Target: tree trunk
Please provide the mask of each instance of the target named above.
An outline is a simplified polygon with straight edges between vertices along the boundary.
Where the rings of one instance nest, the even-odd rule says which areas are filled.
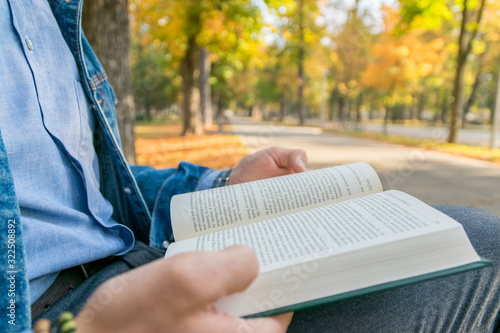
[[[94,0],[85,2],[83,6],[82,23],[86,36],[106,71],[109,82],[113,86],[116,96],[119,101],[116,107],[117,120],[124,154],[128,162],[135,163],[134,131],[135,121],[135,106],[133,96],[132,80],[129,56],[130,50],[130,39],[128,9],[128,0]]]
[[[345,111],[346,109],[345,115],[348,121],[350,122],[352,118],[352,102],[348,95],[346,95],[345,100]]]
[[[199,49],[196,43],[196,36],[191,36],[188,41],[188,46],[183,60],[181,66],[182,85],[183,97],[182,105],[183,111],[183,127],[182,136],[193,133],[199,135],[203,133],[202,123],[201,122],[200,101],[199,78],[200,74],[199,65]]]
[[[346,96],[342,94],[340,94],[338,100],[338,119],[342,124],[345,120],[346,104]]]
[[[286,93],[282,92],[280,94],[280,104],[279,108],[280,112],[279,111],[280,117],[280,121],[281,123],[284,119],[285,115],[285,105],[286,101],[285,94]]]
[[[417,118],[417,100],[416,95],[414,92],[412,95],[412,101],[410,110],[410,114],[409,119],[413,120]]]
[[[335,111],[335,103],[338,102],[338,91],[337,89],[333,89],[331,92],[329,100],[329,113],[328,117],[329,121],[332,121],[334,117]]]
[[[464,96],[464,83],[465,69],[466,59],[463,59],[461,55],[458,60],[454,83],[453,96],[453,100],[452,104],[451,113],[448,143],[456,143],[458,131],[458,129],[460,126],[459,122],[460,118],[460,110],[462,109]]]
[[[145,119],[150,120],[152,119],[152,110],[149,102],[146,98],[145,101]]]
[[[423,120],[423,113],[426,103],[427,100],[426,93],[422,93],[420,96],[419,100],[417,102],[417,119],[419,120]]]
[[[388,135],[388,122],[391,116],[391,108],[388,102],[386,102],[385,109],[384,121],[383,126],[383,133],[384,135]]]
[[[374,112],[377,107],[376,104],[376,100],[377,96],[375,95],[374,97],[372,94],[372,97],[370,101],[370,108],[368,116],[369,120],[373,120],[375,117]]]
[[[299,121],[300,125],[304,125],[305,121],[305,114],[304,91],[305,84],[304,61],[305,56],[304,43],[304,33],[303,0],[299,0],[297,5],[299,13],[298,32],[299,36],[298,59],[297,57],[298,65],[298,78],[299,82],[298,91],[298,113]]]
[[[224,124],[223,117],[223,103],[222,98],[220,93],[216,93],[214,97],[215,101],[214,100],[214,105],[216,105],[216,122],[218,127],[218,131],[221,132],[222,132],[223,128],[223,122]]]
[[[461,121],[460,113],[463,109],[464,91],[464,78],[467,58],[472,49],[472,42],[475,38],[484,8],[485,0],[481,0],[480,6],[478,12],[476,21],[477,27],[469,35],[467,32],[467,28],[469,12],[468,5],[468,0],[464,0],[464,6],[460,33],[459,38],[459,47],[457,61],[457,66],[454,83],[453,94],[453,101],[452,103],[448,143],[456,143],[457,139],[458,129],[460,126],[460,119]]]
[[[496,105],[492,108],[491,119],[490,121],[491,123],[490,149],[494,149],[498,148],[497,139],[498,134],[500,127],[500,68],[499,71],[497,85],[497,91],[494,105]]]
[[[474,102],[477,95],[477,92],[480,85],[481,81],[483,66],[484,53],[482,53],[479,57],[478,70],[476,74],[475,80],[473,84],[471,93],[468,99],[466,104],[464,106],[462,114],[462,128],[464,128],[466,121],[466,117],[470,110],[470,109]]]
[[[203,123],[207,128],[211,128],[213,124],[213,111],[211,97],[211,90],[209,81],[211,69],[211,64],[208,56],[209,54],[207,48],[200,48],[200,93],[201,111],[203,118]]]
[[[325,125],[326,99],[327,77],[327,73],[328,73],[325,69],[323,72],[321,86],[321,100],[319,114],[320,121],[322,126],[324,126]]]
[[[462,113],[462,128],[465,128],[467,114],[470,112],[470,109],[474,102],[476,97],[478,87],[479,87],[480,83],[480,79],[481,75],[479,71],[476,76],[475,81],[472,88],[472,91],[468,99],[466,104],[464,105]]]
[[[360,92],[358,96],[356,102],[356,128],[359,128],[362,119],[361,110],[363,102],[363,92]]]
[[[440,118],[442,123],[444,124],[447,122],[447,118],[449,109],[449,104],[447,96],[444,96],[442,102],[441,107],[441,111]]]

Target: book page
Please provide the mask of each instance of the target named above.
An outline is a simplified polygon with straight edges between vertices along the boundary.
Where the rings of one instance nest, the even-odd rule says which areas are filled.
[[[213,189],[174,196],[171,202],[172,225],[175,239],[180,240],[203,235],[243,225],[334,203],[383,191],[380,180],[372,167],[365,163],[361,162],[301,173]]]
[[[460,224],[444,214],[405,193],[397,191],[389,191],[382,193],[363,197],[271,219],[183,241],[172,243],[169,247],[165,257],[188,251],[218,251],[232,245],[243,244],[252,247],[258,258],[261,272],[307,260],[324,257],[404,239],[451,228],[462,228]]]

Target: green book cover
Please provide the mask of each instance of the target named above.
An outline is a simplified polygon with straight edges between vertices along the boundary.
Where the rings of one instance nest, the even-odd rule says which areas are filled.
[[[490,260],[481,257],[481,261],[476,262],[457,267],[434,272],[413,277],[381,284],[369,287],[334,295],[308,301],[270,310],[246,316],[245,318],[265,317],[272,316],[292,311],[297,311],[316,306],[343,300],[368,294],[398,287],[436,278],[455,274],[464,272],[489,266],[493,264]]]

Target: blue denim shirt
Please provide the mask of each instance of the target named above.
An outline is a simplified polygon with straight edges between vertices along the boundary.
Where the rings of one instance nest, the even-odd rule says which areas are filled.
[[[111,219],[113,207],[99,192],[99,166],[93,143],[93,134],[95,119],[83,89],[77,66],[46,0],[0,0],[0,44],[5,46],[0,56],[4,80],[0,81],[0,125],[21,213],[21,222],[26,240],[27,272],[30,283],[31,304],[46,291],[62,270],[109,256],[124,254],[133,247],[134,237],[131,230]],[[46,246],[51,243],[59,246]]]
[[[160,249],[173,240],[170,222],[170,199],[175,194],[224,185],[229,171],[217,171],[183,162],[176,168],[157,170],[150,167],[128,165],[122,153],[114,108],[116,100],[112,89],[108,84],[105,73],[85,38],[80,26],[82,0],[67,1],[49,0],[50,6],[62,32],[64,38],[76,62],[84,90],[88,97],[96,120],[94,132],[94,145],[99,161],[100,191],[113,207],[113,219],[130,228],[138,239]],[[0,270],[2,274],[0,281],[0,331],[11,332],[30,331],[31,322],[28,279],[26,272],[25,251],[18,203],[13,184],[13,179],[3,141],[0,132]],[[5,79],[1,71],[6,70],[0,65],[0,80]]]

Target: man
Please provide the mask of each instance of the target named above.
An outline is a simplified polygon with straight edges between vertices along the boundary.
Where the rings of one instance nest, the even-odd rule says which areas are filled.
[[[217,171],[183,162],[176,169],[156,170],[148,167],[130,166],[123,159],[113,106],[115,98],[104,72],[82,33],[80,25],[81,0],[0,0],[0,158],[1,269],[7,276],[0,281],[2,317],[1,331],[30,331],[31,321],[43,317],[55,320],[63,310],[75,312],[79,332],[285,332],[291,320],[291,313],[265,319],[246,320],[219,313],[213,307],[214,302],[226,295],[246,289],[259,271],[255,256],[247,247],[233,247],[217,253],[188,253],[162,261],[163,252],[172,240],[169,200],[175,194],[290,173],[305,171],[306,156],[302,151],[274,148],[248,156],[233,170]],[[389,332],[408,331],[420,326],[420,331],[492,331],[498,324],[500,274],[496,265],[490,268],[370,295],[297,313],[289,331]],[[471,240],[480,254],[498,263],[500,223],[497,218],[484,212],[457,208],[442,208],[464,224]]]
[[[69,32],[74,25],[73,18],[79,17],[81,2],[39,1],[4,1],[0,3],[1,43],[4,47],[0,56],[2,78],[1,85],[1,123],[3,163],[3,187],[14,180],[16,197],[5,199],[3,207],[20,205],[21,218],[14,218],[16,211],[11,209],[3,222],[11,221],[22,222],[24,238],[17,229],[17,244],[24,240],[26,267],[19,267],[23,248],[18,245],[15,269],[27,274],[30,294],[20,286],[16,291],[24,297],[18,300],[16,328],[23,326],[21,306],[31,305],[32,320],[42,316],[55,319],[59,302],[71,288],[79,287],[70,294],[84,302],[87,295],[79,293],[82,287],[90,294],[91,290],[77,278],[80,274],[90,275],[90,270],[100,270],[114,263],[114,273],[94,275],[92,280],[105,279],[122,272],[113,258],[96,264],[96,260],[127,254],[126,260],[135,260],[129,269],[162,256],[164,251],[172,237],[169,219],[170,199],[174,194],[225,185],[229,171],[216,171],[182,162],[178,168],[158,171],[148,167],[127,166],[120,150],[120,143],[113,106],[114,96],[111,88],[107,83],[104,72],[85,40],[80,43],[80,29]],[[271,149],[247,157],[231,173],[230,182],[235,183],[305,170],[305,154],[299,150]],[[255,262],[251,257],[248,274],[255,274]],[[78,311],[82,304],[71,305],[68,310]],[[150,248],[134,243],[134,239],[149,244]]]

